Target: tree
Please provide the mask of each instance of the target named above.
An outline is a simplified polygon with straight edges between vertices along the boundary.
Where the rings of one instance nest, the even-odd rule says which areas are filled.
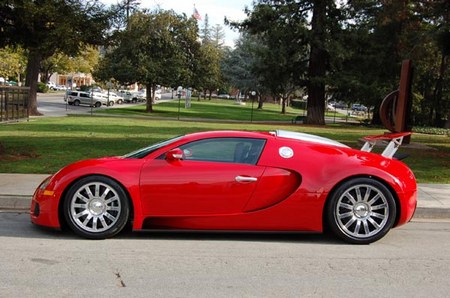
[[[435,30],[432,31],[432,36],[433,42],[436,47],[438,66],[436,73],[434,88],[428,101],[432,103],[431,106],[429,118],[432,123],[436,126],[442,126],[441,121],[447,116],[447,120],[445,126],[450,129],[450,88],[445,89],[445,85],[450,83],[449,72],[450,42],[450,2],[446,1],[435,1],[430,3],[425,2],[426,8],[430,13],[425,14],[425,20],[434,26]],[[445,100],[445,92],[447,96]]]
[[[377,112],[383,98],[398,87],[402,59],[411,58],[413,46],[409,37],[413,31],[417,34],[415,22],[411,17],[411,12],[405,1],[385,1],[382,6],[379,1],[365,0],[360,0],[349,3],[345,9],[348,14],[348,21],[344,25],[346,33],[337,37],[343,49],[343,58],[339,66],[335,67],[332,77],[334,82],[332,87],[335,99],[354,103],[358,102],[374,108]],[[374,113],[373,123],[380,124],[378,113]]]
[[[100,61],[98,69],[94,72],[94,76],[104,81],[114,79],[123,84],[140,83],[147,87],[147,99],[146,112],[153,112],[153,102],[157,85],[169,86],[192,85],[196,58],[200,45],[197,41],[197,27],[194,19],[189,19],[184,15],[179,15],[172,11],[159,10],[152,12],[139,12],[130,16],[130,22],[128,27],[117,35],[117,43],[106,54],[104,58]]]
[[[307,88],[308,92],[307,113],[307,117],[306,122],[310,124],[325,124],[325,90],[327,74],[329,67],[330,54],[327,45],[333,40],[331,34],[335,25],[336,19],[333,18],[336,14],[335,4],[333,0],[315,0],[308,4],[312,6],[312,15],[310,37],[309,43],[310,49],[309,58],[308,77]]]
[[[21,48],[16,48],[7,47],[0,49],[0,77],[9,78],[16,78],[19,84],[20,84],[22,76],[25,70],[26,60],[26,56],[25,51]]]
[[[77,0],[66,1],[52,0],[11,0],[0,2],[0,47],[6,45],[18,45],[24,48],[28,54],[26,72],[26,86],[30,87],[29,98],[30,102],[29,111],[31,115],[39,115],[37,108],[37,83],[41,61],[50,57],[57,52],[64,53],[68,55],[76,55],[87,44],[97,45],[103,42],[106,29],[110,27],[109,20],[112,12],[106,10],[103,4],[94,0],[87,1]]]
[[[212,40],[211,27],[210,27],[208,14],[205,14],[205,16],[202,28],[201,27],[199,36],[202,41],[202,43],[208,43]]]
[[[262,87],[257,75],[254,70],[258,62],[257,58],[255,54],[256,50],[261,44],[257,37],[246,33],[243,33],[237,41],[234,50],[225,50],[222,66],[222,73],[225,80],[245,94],[252,90],[261,91]],[[262,103],[261,101],[259,108],[262,108]]]
[[[308,58],[308,46],[305,42],[307,33],[306,18],[299,11],[296,2],[289,5],[284,1],[275,3],[271,1],[259,1],[259,4],[255,6],[253,11],[248,11],[248,18],[238,26],[244,31],[254,36],[261,42],[260,46],[253,48],[257,61],[252,68],[261,84],[267,88],[275,98],[281,98],[281,112],[285,114],[286,103],[289,96],[297,89],[306,84],[305,75]]]
[[[340,44],[345,48],[341,64],[335,70],[333,77],[334,84],[333,89],[335,97],[352,102],[360,102],[370,106],[374,106],[377,112],[383,98],[392,91],[398,88],[401,63],[403,59],[412,59],[415,66],[413,84],[414,99],[412,120],[419,125],[440,125],[446,111],[445,91],[447,56],[444,45],[449,43],[450,37],[445,37],[448,27],[449,1],[386,1],[382,2],[369,0],[350,1],[345,9],[350,21],[345,24],[345,34],[338,37],[342,39]],[[379,124],[378,113],[374,113],[373,123]]]
[[[139,11],[140,9],[140,0],[120,0],[117,4],[113,4],[111,8],[115,12],[112,16],[112,22],[115,30],[121,30],[128,26],[129,20],[131,15]]]
[[[225,34],[223,27],[219,24],[217,24],[212,28],[211,41],[217,49],[218,48],[223,48],[224,44]]]
[[[45,83],[49,81],[50,78],[53,73],[59,73],[61,74],[73,72],[87,73],[91,73],[98,63],[99,57],[99,51],[97,48],[90,46],[86,46],[84,50],[81,51],[79,55],[72,57],[67,55],[63,53],[58,52],[48,58],[43,60],[40,65],[40,69],[41,81]]]
[[[303,1],[285,0],[281,1],[259,0],[254,7],[253,11],[247,10],[248,19],[237,25],[242,30],[247,30],[250,34],[259,35],[264,42],[265,50],[260,53],[263,57],[260,72],[266,78],[265,85],[272,90],[273,94],[282,97],[282,111],[284,111],[285,101],[294,90],[303,86],[307,87],[308,93],[307,122],[311,124],[324,124],[325,89],[330,63],[328,48],[332,47],[334,40],[332,36],[338,27],[339,14],[333,0],[317,0]]]
[[[222,84],[222,78],[220,64],[222,57],[222,52],[211,43],[205,43],[200,46],[199,53],[195,58],[196,60],[196,69],[195,73],[196,75],[193,81],[193,84],[195,88],[202,90],[206,98],[206,91],[209,91],[209,98],[211,101],[211,96],[213,91],[217,90]]]

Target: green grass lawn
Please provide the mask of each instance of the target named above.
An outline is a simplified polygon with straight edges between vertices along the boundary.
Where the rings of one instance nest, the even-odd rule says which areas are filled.
[[[129,105],[97,111],[97,113],[108,114],[141,116],[153,118],[160,117],[187,119],[185,118],[224,120],[249,121],[262,122],[260,121],[274,122],[278,121],[283,122],[290,122],[295,117],[299,115],[305,115],[305,110],[297,109],[290,107],[286,107],[286,113],[281,115],[281,105],[272,103],[264,103],[263,109],[257,109],[258,104],[255,101],[252,108],[252,103],[248,102],[244,105],[237,105],[234,100],[216,99],[198,101],[195,97],[191,101],[191,108],[187,109],[184,106],[184,99],[180,101],[176,100],[154,104],[154,113],[145,113],[145,104],[137,105]],[[346,116],[341,114],[328,111],[327,116],[331,117],[342,118]]]
[[[145,105],[136,105],[105,110],[101,110],[100,113],[135,115],[150,117],[188,118],[207,119],[225,120],[256,121],[289,121],[298,114],[299,110],[295,110],[289,107],[284,115],[280,113],[281,106],[274,104],[266,104],[262,110],[257,109],[256,101],[253,106],[253,113],[251,102],[244,105],[238,105],[232,100],[222,100],[218,99],[197,101],[195,98],[191,101],[191,108],[187,109],[184,108],[184,101],[179,102],[176,100],[154,104],[154,113],[145,113]]]
[[[323,127],[318,127],[299,125],[277,124],[223,123],[161,120],[144,118],[74,116],[58,118],[35,118],[27,122],[4,124],[0,124],[0,173],[53,173],[63,166],[76,160],[106,156],[122,155],[144,146],[178,135],[193,132],[211,130],[254,130],[263,131],[279,129],[283,129],[316,134],[340,141],[356,148],[361,147],[356,141],[363,136],[384,133],[382,129],[372,129],[360,126],[347,126],[331,125]],[[450,139],[446,136],[439,136],[420,134],[414,134],[411,141],[430,146],[436,150],[399,149],[411,155],[404,161],[413,169],[420,183],[450,183]]]

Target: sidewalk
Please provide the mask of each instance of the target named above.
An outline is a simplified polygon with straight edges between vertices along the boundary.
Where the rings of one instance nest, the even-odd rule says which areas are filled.
[[[38,186],[48,175],[36,174],[0,174],[0,210],[9,210],[28,211],[31,198],[35,190]],[[414,218],[433,219],[450,219],[450,184],[418,184],[418,206]]]

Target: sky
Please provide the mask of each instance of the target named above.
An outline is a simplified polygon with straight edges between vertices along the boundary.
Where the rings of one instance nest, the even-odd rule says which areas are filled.
[[[228,26],[224,25],[224,19],[226,16],[229,20],[236,21],[244,20],[246,16],[244,10],[246,6],[251,7],[252,0],[198,0],[194,1],[174,0],[140,0],[140,8],[155,8],[159,6],[161,8],[167,10],[173,9],[176,13],[184,13],[189,16],[193,15],[194,5],[203,20],[198,20],[199,28],[202,28],[206,13],[208,17],[210,27],[219,24],[224,28],[226,36],[225,41],[226,46],[234,47],[234,41],[239,37],[239,33],[230,29]],[[106,4],[116,4],[119,0],[100,0]]]

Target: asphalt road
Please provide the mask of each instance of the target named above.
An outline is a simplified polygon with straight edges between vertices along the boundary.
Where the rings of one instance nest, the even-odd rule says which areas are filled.
[[[79,297],[86,296],[117,297],[122,296],[145,297],[345,297],[353,296],[372,297],[446,297],[450,291],[450,222],[412,222],[405,226],[391,231],[385,238],[371,245],[348,245],[323,235],[296,234],[214,233],[186,232],[127,232],[113,239],[97,241],[81,239],[68,232],[49,231],[30,225],[28,214],[0,213],[0,251],[2,256],[0,275],[0,297]]]
[[[81,114],[85,113],[88,114],[99,109],[107,109],[108,107],[104,106],[97,108],[92,108],[88,106],[75,106],[66,104],[64,100],[64,92],[59,92],[55,93],[45,93],[47,94],[38,93],[38,97],[37,101],[38,107],[38,111],[42,113],[46,116],[53,117],[59,117],[64,116],[68,114]],[[162,100],[171,100],[171,93],[162,94]],[[136,104],[126,103],[128,104],[114,105],[113,108],[125,107]]]

